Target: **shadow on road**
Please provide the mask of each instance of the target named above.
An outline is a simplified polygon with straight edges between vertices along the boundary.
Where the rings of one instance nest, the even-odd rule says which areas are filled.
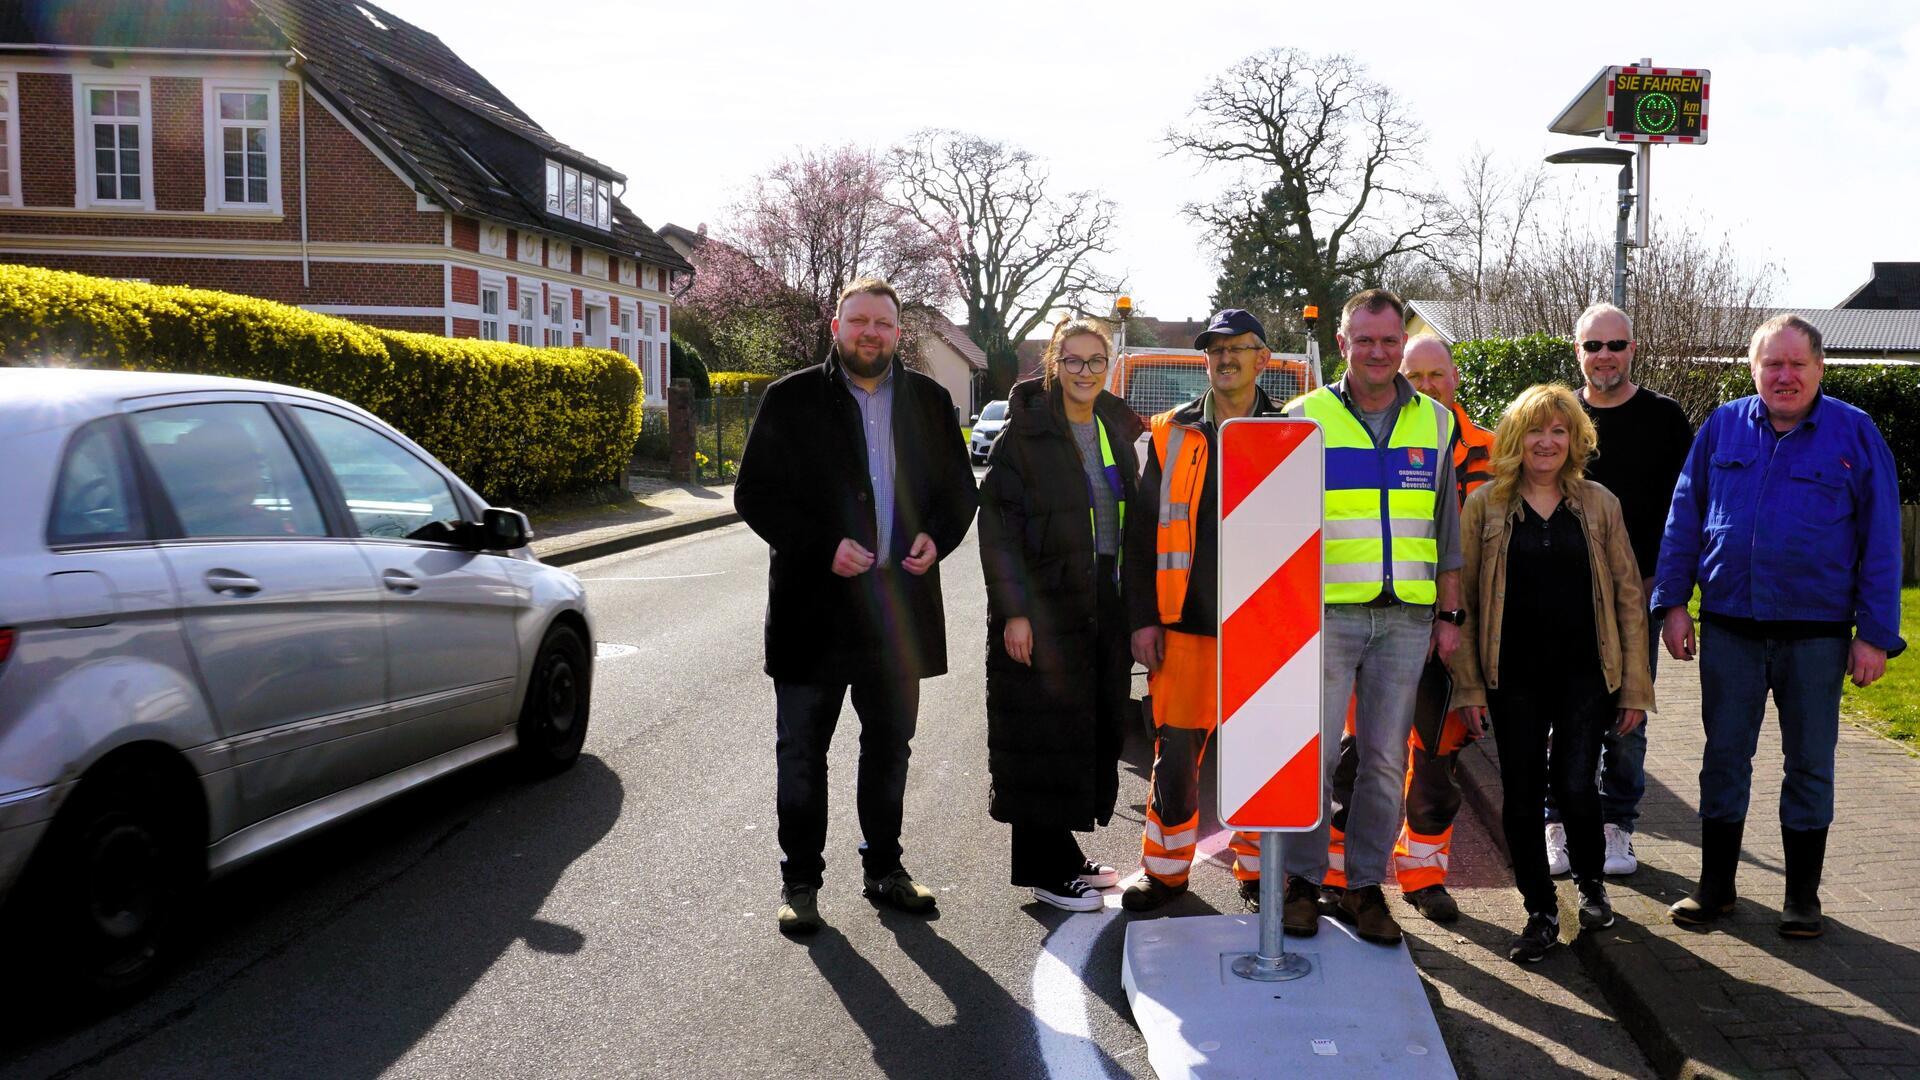
[[[520,944],[544,954],[577,954],[587,940],[577,929],[541,919],[537,914],[567,868],[612,828],[625,798],[621,781],[607,765],[589,754],[560,777],[523,781],[507,761],[467,769],[210,885],[181,967],[149,996],[105,1017],[32,1016],[0,1033],[0,1073],[11,1075],[265,1076],[307,1073],[323,1061],[328,1076],[373,1076],[390,1067],[426,1036],[506,952]]]

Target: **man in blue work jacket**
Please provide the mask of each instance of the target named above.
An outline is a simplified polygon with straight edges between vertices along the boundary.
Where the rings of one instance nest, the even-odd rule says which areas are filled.
[[[1663,642],[1675,660],[1692,660],[1697,643],[1687,604],[1697,582],[1702,620],[1711,630],[1700,652],[1703,718],[1707,741],[1701,769],[1702,872],[1696,889],[1669,909],[1676,924],[1703,925],[1731,912],[1755,751],[1770,689],[1779,712],[1786,769],[1780,804],[1786,883],[1779,933],[1789,937],[1816,937],[1823,931],[1818,888],[1834,803],[1835,748],[1843,677],[1863,687],[1883,676],[1888,658],[1900,654],[1900,502],[1891,452],[1872,420],[1863,411],[1819,392],[1824,363],[1820,330],[1796,315],[1782,315],[1764,322],[1752,337],[1749,362],[1758,394],[1718,407],[1698,433],[1673,495],[1650,605],[1663,619]]]

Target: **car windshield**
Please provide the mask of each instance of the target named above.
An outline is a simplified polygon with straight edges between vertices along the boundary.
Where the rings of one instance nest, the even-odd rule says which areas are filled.
[[[983,409],[978,418],[981,422],[994,421],[1005,419],[1007,411],[1007,402],[1002,400],[988,403]]]

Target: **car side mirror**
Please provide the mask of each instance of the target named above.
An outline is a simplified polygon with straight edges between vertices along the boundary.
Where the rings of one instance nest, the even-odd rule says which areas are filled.
[[[971,416],[969,422],[970,424],[977,423],[979,419],[979,414],[976,413]]]
[[[505,508],[489,507],[484,511],[480,527],[480,549],[487,551],[500,551],[513,550],[524,546],[535,536],[527,516],[519,511]]]

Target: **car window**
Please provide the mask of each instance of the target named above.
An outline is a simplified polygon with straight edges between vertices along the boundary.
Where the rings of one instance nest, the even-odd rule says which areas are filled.
[[[71,439],[60,471],[47,530],[49,544],[102,543],[141,537],[145,535],[135,491],[128,478],[120,451],[119,435],[112,421],[102,419],[83,428]]]
[[[440,539],[433,530],[422,530],[434,524],[461,518],[451,488],[439,473],[392,439],[358,422],[320,410],[298,407],[294,411],[336,478],[359,534],[367,537]]]
[[[327,534],[319,504],[288,443],[265,405],[257,403],[204,403],[147,410],[133,414],[134,428],[187,537],[322,536]]]
[[[997,400],[987,404],[979,415],[979,421],[987,421],[1000,420],[1005,418],[1008,404],[1003,400]]]

